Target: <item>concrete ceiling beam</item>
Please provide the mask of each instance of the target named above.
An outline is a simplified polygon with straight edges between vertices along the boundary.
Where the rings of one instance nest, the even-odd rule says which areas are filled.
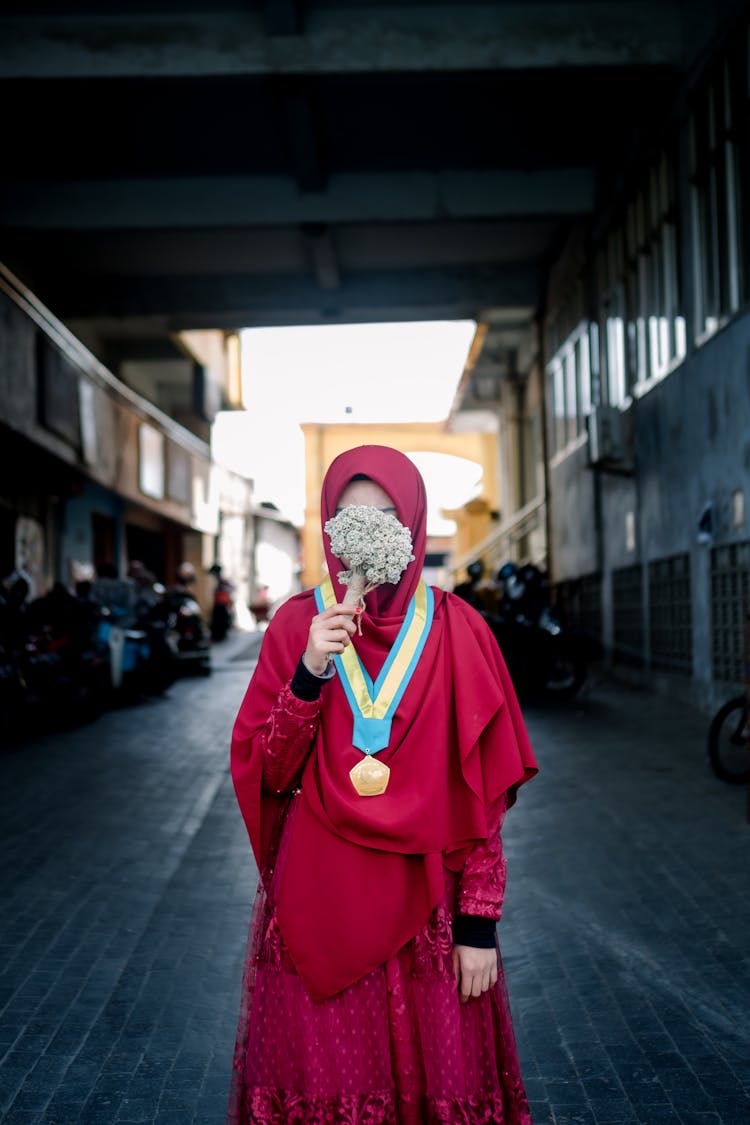
[[[305,192],[289,177],[225,177],[5,183],[0,184],[0,222],[6,229],[109,230],[116,215],[118,230],[195,228],[208,229],[236,226],[259,227],[292,223],[415,222],[454,219],[581,215],[593,210],[595,177],[590,168],[559,168],[536,171],[515,170],[386,174],[342,174],[330,176],[325,192]]]
[[[345,276],[336,291],[322,292],[317,280],[296,276],[171,277],[117,278],[37,278],[37,289],[63,319],[83,319],[143,317],[168,317],[173,330],[183,326],[236,328],[247,324],[325,322],[383,318],[395,313],[398,320],[440,317],[475,317],[482,307],[499,304],[517,307],[537,304],[541,290],[541,271],[536,263],[516,266],[429,270],[394,270]]]
[[[263,0],[263,23],[266,34],[271,35],[300,35],[303,30],[303,14],[304,0]]]
[[[2,230],[2,258],[12,265],[13,261],[25,263],[16,270],[44,268],[53,260],[64,269],[74,262],[76,275],[119,276],[193,276],[199,268],[202,276],[261,273],[292,274],[305,272],[311,264],[311,249],[299,234],[329,231],[340,273],[372,272],[398,268],[430,268],[514,264],[524,260],[545,260],[571,220],[544,217],[527,219],[409,223],[340,224],[334,227],[318,224],[246,228],[101,231]]]
[[[684,61],[685,12],[678,2],[596,2],[557,4],[540,2],[476,5],[471,3],[417,7],[334,7],[309,10],[302,34],[276,34],[277,29],[296,26],[292,0],[267,1],[262,10],[124,14],[4,16],[0,22],[0,78],[203,77],[222,75],[328,74],[539,69],[566,67],[680,66]]]

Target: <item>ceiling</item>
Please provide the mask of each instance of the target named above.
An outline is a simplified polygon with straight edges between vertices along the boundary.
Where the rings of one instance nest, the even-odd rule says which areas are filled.
[[[0,257],[62,318],[90,338],[155,338],[185,328],[481,316],[494,310],[496,324],[527,322],[542,301],[545,272],[575,223],[611,193],[631,163],[658,133],[689,67],[735,5],[667,2],[392,3],[271,0],[265,2],[163,3],[58,3],[4,3],[0,23],[0,88],[5,109],[0,187]]]

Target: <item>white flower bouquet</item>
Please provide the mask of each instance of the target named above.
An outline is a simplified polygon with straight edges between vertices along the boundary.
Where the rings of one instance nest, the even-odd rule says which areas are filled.
[[[346,560],[349,568],[338,573],[338,580],[347,587],[343,604],[357,604],[363,611],[365,595],[383,583],[397,583],[409,563],[414,560],[410,529],[404,526],[391,514],[367,505],[352,505],[342,509],[337,515],[326,522],[324,530],[330,539],[331,552],[338,558]]]

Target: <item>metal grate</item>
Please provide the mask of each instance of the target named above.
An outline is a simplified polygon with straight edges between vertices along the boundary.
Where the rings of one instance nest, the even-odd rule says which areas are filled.
[[[602,583],[600,574],[594,573],[560,583],[556,586],[554,594],[555,606],[565,625],[586,634],[597,651],[601,645],[603,624],[602,603]]]
[[[649,626],[651,661],[653,667],[692,675],[693,647],[690,558],[687,553],[650,562],[648,569],[649,593]]]
[[[750,540],[741,543],[715,547],[711,552],[711,609],[712,671],[715,680],[733,684],[743,683],[744,657],[743,616],[743,598],[750,596]]]
[[[617,663],[635,666],[642,666],[644,658],[643,599],[644,588],[643,577],[643,568],[639,563],[630,566],[616,569],[612,571],[614,657]]]

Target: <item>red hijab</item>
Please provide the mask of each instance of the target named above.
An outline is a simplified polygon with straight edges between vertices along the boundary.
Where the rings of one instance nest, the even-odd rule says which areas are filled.
[[[286,851],[277,908],[279,926],[295,966],[315,999],[340,991],[391,956],[420,930],[445,891],[443,864],[459,871],[471,846],[487,836],[486,808],[505,792],[512,804],[517,788],[537,771],[511,682],[495,640],[481,617],[462,600],[436,589],[434,619],[424,650],[394,717],[389,745],[378,757],[392,768],[388,789],[381,797],[359,797],[348,775],[363,755],[351,745],[353,716],[338,677],[322,688],[321,720],[303,776],[301,792]],[[261,734],[282,687],[290,680],[306,644],[310,620],[317,612],[312,591],[291,598],[275,615],[265,635],[258,665],[234,726],[231,773],[261,873],[266,872],[273,855],[273,840],[288,803],[262,792]],[[399,520],[411,529],[415,558],[396,586],[381,587],[368,596],[361,634],[353,642],[364,667],[375,679],[389,653],[423,569],[426,535],[425,487],[415,466],[402,454],[388,447],[362,446],[338,456],[325,477],[322,495],[322,523],[332,516],[345,486],[360,473],[375,481],[393,498]],[[343,565],[325,548],[333,588],[342,599],[344,590],[335,577]]]
[[[394,501],[398,520],[411,531],[415,560],[408,565],[397,585],[385,584],[366,597],[369,614],[398,619],[397,631],[419,582],[425,557],[427,504],[424,483],[420,473],[409,459],[397,450],[383,446],[361,446],[339,455],[330,466],[323,482],[321,498],[321,526],[335,515],[338,502],[346,486],[358,475],[364,475],[384,489]],[[344,568],[342,563],[330,552],[330,540],[324,532],[323,538],[326,563],[335,592],[343,599],[346,587],[338,583],[337,576]]]

